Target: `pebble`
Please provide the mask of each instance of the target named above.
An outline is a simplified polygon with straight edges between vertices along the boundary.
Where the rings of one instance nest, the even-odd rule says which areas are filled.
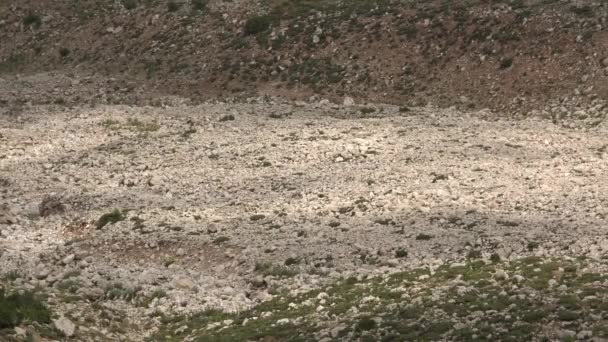
[[[75,333],[76,329],[76,325],[70,320],[64,316],[61,316],[61,317],[53,321],[54,326],[60,331],[67,337],[72,337]]]

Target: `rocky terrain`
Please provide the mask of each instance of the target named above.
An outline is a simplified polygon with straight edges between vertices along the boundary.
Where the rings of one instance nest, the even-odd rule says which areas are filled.
[[[356,1],[279,0],[249,1],[64,0],[48,1],[0,1],[0,341],[541,341],[608,340],[608,161],[608,7],[605,1],[533,0],[473,1]]]
[[[170,0],[118,0],[114,1],[66,0],[47,2],[25,0],[1,2],[0,10],[0,72],[7,74],[53,71],[89,76],[110,75],[115,79],[109,93],[94,93],[96,102],[124,103],[126,99],[141,102],[143,97],[154,95],[177,95],[199,102],[210,98],[230,96],[277,95],[304,100],[315,93],[336,101],[348,96],[375,102],[414,106],[429,103],[444,107],[455,105],[464,108],[500,110],[504,115],[525,115],[531,110],[543,110],[567,116],[581,107],[592,108],[608,97],[608,4],[604,1],[578,0],[537,0],[463,1],[441,0],[410,1],[400,0],[361,1],[281,0]],[[79,94],[68,93],[37,98],[43,102],[81,103],[90,99]],[[5,98],[4,93],[0,101],[19,104],[26,98]]]
[[[20,325],[5,336],[19,340],[19,336],[67,337],[71,340],[211,340],[246,340],[252,331],[230,330],[234,323],[260,319],[252,330],[271,336],[302,327],[302,339],[331,339],[380,338],[405,327],[387,326],[375,309],[404,304],[394,298],[414,298],[429,291],[436,302],[456,290],[455,298],[488,282],[498,295],[500,284],[509,292],[522,285],[516,297],[537,309],[554,304],[544,290],[560,288],[555,301],[566,295],[579,296],[588,280],[596,291],[597,309],[602,307],[605,284],[603,259],[608,249],[606,234],[608,180],[606,121],[565,119],[556,124],[542,116],[516,120],[486,111],[462,111],[432,107],[401,107],[385,104],[357,104],[349,97],[339,104],[316,98],[295,102],[267,96],[235,101],[211,101],[192,106],[174,98],[174,105],[152,106],[102,105],[68,107],[64,105],[25,105],[17,113],[7,108],[0,120],[2,205],[0,242],[3,283],[7,290],[27,290],[42,294],[52,313],[43,325]],[[604,313],[576,307],[567,327],[556,323],[545,330],[546,336],[603,334]],[[436,340],[473,327],[470,316],[481,312],[461,307],[466,313],[457,321],[443,308],[441,335],[419,335]],[[20,92],[20,80],[6,79],[1,87]],[[528,325],[554,320],[549,309]],[[359,329],[356,321],[371,314],[370,329]],[[509,302],[503,306],[487,308],[503,315],[505,307],[522,303]],[[358,301],[370,302],[369,312],[358,307]],[[49,75],[39,75],[31,83],[42,84]],[[520,333],[535,336],[538,332],[529,326]],[[390,285],[379,288],[378,279],[385,279]],[[260,305],[276,305],[276,314]],[[536,302],[535,292],[548,298]],[[280,301],[293,301],[282,310]],[[312,313],[315,321],[316,329],[309,326]],[[424,319],[438,315],[434,309]]]

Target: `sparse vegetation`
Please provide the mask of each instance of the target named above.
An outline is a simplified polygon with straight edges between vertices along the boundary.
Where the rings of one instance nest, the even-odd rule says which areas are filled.
[[[376,323],[372,318],[368,317],[362,317],[357,324],[357,329],[366,331],[374,329],[376,327]]]
[[[300,273],[296,270],[287,266],[275,265],[271,263],[257,263],[254,270],[259,273],[265,276],[273,276],[281,278],[286,277],[292,277]]]
[[[169,1],[167,4],[167,8],[168,12],[174,12],[178,11],[181,7],[181,3],[174,1]]]
[[[15,71],[26,64],[26,59],[25,55],[20,53],[15,53],[17,54],[12,54],[7,58],[4,60],[0,61],[0,73],[9,72],[13,72]]]
[[[269,16],[257,16],[251,18],[247,20],[244,27],[244,31],[245,35],[255,35],[265,31],[269,29],[272,21]]]
[[[1,279],[2,279],[5,281],[14,281],[18,279],[22,276],[20,272],[16,270],[12,270],[3,274]]]
[[[129,118],[123,123],[120,121],[112,119],[107,119],[103,120],[100,124],[104,128],[112,130],[117,130],[125,128],[131,131],[141,133],[146,133],[158,131],[160,129],[160,125],[156,121],[146,122],[142,121],[136,118]]]
[[[160,288],[153,291],[153,292],[146,296],[140,297],[137,301],[137,305],[141,307],[148,307],[153,300],[154,302],[154,299],[158,299],[167,297],[167,292],[163,289]]]
[[[121,300],[130,301],[136,298],[138,294],[141,290],[140,288],[134,288],[126,287],[121,283],[117,282],[112,284],[106,288],[105,293],[105,298],[112,300]]]
[[[56,284],[56,288],[63,292],[72,293],[72,294],[76,293],[81,286],[80,282],[76,280],[70,279],[64,279]]]
[[[39,28],[41,25],[42,21],[40,16],[36,14],[32,13],[29,14],[23,18],[23,24],[26,26],[32,26],[35,28]]]
[[[467,254],[467,258],[470,259],[480,259],[482,256],[482,254],[480,250],[475,249],[471,249]]]
[[[145,122],[138,120],[140,119],[132,118],[128,118],[127,121],[126,125],[132,129],[133,129],[139,132],[152,132],[157,131],[160,129],[160,125],[158,123],[154,122]]]
[[[122,4],[126,10],[132,10],[136,8],[138,4],[138,1],[136,0],[122,0]]]
[[[395,256],[398,258],[404,258],[408,256],[408,254],[407,250],[403,249],[404,248],[400,248],[395,251]]]
[[[71,52],[70,49],[64,47],[59,49],[59,55],[63,58],[65,58],[69,56]]]
[[[537,242],[535,241],[532,241],[528,242],[527,246],[526,246],[529,251],[532,251],[538,248],[541,245]]]
[[[40,297],[30,291],[20,291],[7,294],[6,289],[0,287],[0,329],[11,328],[20,325],[22,321],[36,322],[44,324],[50,323],[51,313]]]
[[[499,69],[506,69],[510,68],[513,64],[513,58],[511,57],[506,57],[502,59],[501,59],[499,67],[501,68]]]
[[[581,17],[592,17],[593,15],[593,9],[588,5],[584,5],[582,6],[572,6],[570,7],[570,11]]]
[[[416,236],[416,240],[420,240],[425,241],[429,240],[433,238],[433,236],[428,234],[422,233],[421,233]]]
[[[608,303],[608,291],[602,288],[591,301],[582,301],[577,293],[591,285],[596,277],[579,275],[575,272],[566,272],[559,281],[567,287],[566,293],[549,291],[546,282],[555,278],[556,270],[571,269],[578,261],[534,258],[525,258],[506,264],[487,264],[481,260],[471,261],[461,266],[442,266],[432,274],[426,269],[418,269],[383,277],[360,280],[348,278],[314,291],[296,295],[279,294],[273,299],[240,314],[231,314],[218,311],[206,311],[198,315],[184,317],[167,322],[157,336],[174,336],[168,341],[178,341],[180,337],[171,333],[176,327],[188,326],[184,334],[194,334],[200,340],[211,339],[221,341],[252,340],[262,336],[268,339],[289,340],[289,336],[297,336],[303,340],[313,339],[320,327],[344,326],[338,335],[351,340],[387,341],[416,340],[456,340],[487,339],[492,340],[498,330],[502,340],[528,340],[541,337],[547,332],[544,326],[558,322],[589,322],[589,315],[599,314]],[[498,269],[520,277],[516,287],[509,278],[495,282],[491,281]],[[255,271],[266,272],[273,267],[269,264],[259,264]],[[215,328],[209,328],[213,322],[223,322],[229,319],[234,323],[228,326],[220,324]],[[471,319],[481,312],[487,313],[486,320]],[[326,303],[323,310],[318,309],[321,297]],[[319,320],[318,316],[331,317],[329,321]],[[546,283],[544,287],[537,287],[540,279]],[[595,328],[596,332],[604,337],[602,330]],[[401,300],[406,292],[409,300]],[[357,315],[350,310],[357,306]],[[415,284],[416,291],[408,291]],[[560,309],[554,310],[556,304]]]
[[[298,258],[290,257],[286,259],[285,264],[286,266],[290,266],[299,264],[299,262],[300,262]]]
[[[223,244],[224,243],[230,240],[230,238],[225,236],[221,236],[213,240],[213,243],[217,245]]]
[[[102,229],[104,227],[109,224],[113,224],[124,220],[125,218],[123,214],[120,210],[116,209],[115,208],[112,212],[104,214],[99,218],[96,224],[96,228],[98,229]]]
[[[163,341],[511,341],[588,340],[608,338],[608,241],[600,228],[607,215],[601,202],[606,114],[604,74],[608,72],[608,55],[602,50],[607,8],[604,4],[547,0],[453,1],[275,0],[249,3],[201,0],[120,0],[86,5],[86,1],[74,0],[59,4],[26,3],[9,7],[14,15],[0,19],[1,36],[9,38],[0,61],[0,84],[0,114],[6,114],[7,129],[0,133],[7,170],[0,170],[0,192],[7,200],[0,204],[0,240],[7,248],[0,260],[0,333],[1,341],[36,340],[43,329],[61,331],[51,322],[60,315],[77,326],[75,340],[104,339]],[[61,194],[62,203],[37,205],[45,192]],[[227,312],[208,310],[193,314],[194,308],[228,308]]]
[[[370,114],[375,112],[376,110],[375,108],[369,107],[363,107],[365,108],[361,108],[360,110],[362,114]]]
[[[206,0],[192,0],[192,8],[197,11],[202,11],[206,9],[208,1]]]

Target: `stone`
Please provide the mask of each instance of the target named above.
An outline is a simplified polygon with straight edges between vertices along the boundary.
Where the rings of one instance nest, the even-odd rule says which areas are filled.
[[[584,340],[592,337],[593,336],[593,332],[589,330],[583,330],[579,332],[578,331],[577,335],[576,335],[579,340]]]
[[[339,337],[339,336],[346,328],[346,326],[342,324],[339,325],[335,327],[330,330],[330,336],[335,339]]]
[[[177,335],[178,335],[184,332],[188,329],[188,326],[186,325],[184,325],[180,327],[173,332]]]
[[[7,204],[0,204],[0,224],[3,224],[8,225],[16,223],[16,221],[11,212]]]
[[[501,269],[497,269],[494,274],[494,279],[499,280],[508,280],[509,278],[508,274],[503,270]]]
[[[66,265],[69,264],[74,261],[75,257],[75,254],[71,254],[62,259],[62,263]]]
[[[39,280],[41,280],[45,279],[49,276],[49,272],[50,273],[48,269],[43,269],[36,274],[36,278]]]
[[[562,329],[557,331],[556,332],[556,337],[557,337],[563,340],[564,339],[571,338],[576,336],[576,332],[571,330],[566,329]]]
[[[261,275],[259,275],[249,281],[252,287],[257,288],[265,288],[267,285],[266,281],[264,279]]]
[[[392,267],[398,267],[400,263],[398,259],[392,258],[393,259],[389,259],[386,261],[386,265]]]
[[[608,67],[608,57],[606,57],[601,60],[601,65],[604,67]]]
[[[277,320],[276,324],[279,325],[284,325],[290,323],[290,320],[288,318],[285,318]]]
[[[20,327],[15,327],[14,330],[16,335],[21,337],[25,337],[27,332],[26,330]]]
[[[58,319],[53,321],[55,327],[60,331],[67,337],[70,337],[74,335],[76,329],[76,325],[70,320],[64,316],[62,316]]]
[[[103,297],[104,296],[104,292],[101,288],[95,287],[82,287],[84,288],[80,288],[77,292],[79,294],[84,298],[88,300],[95,301]]]
[[[210,223],[207,228],[207,232],[211,234],[216,233],[217,233],[218,230],[216,225],[212,223]]]
[[[178,288],[186,290],[193,290],[195,287],[195,285],[190,279],[186,278],[179,278],[174,281],[174,284],[177,289]]]
[[[346,106],[351,106],[355,105],[355,102],[353,98],[348,96],[344,98],[343,105]]]

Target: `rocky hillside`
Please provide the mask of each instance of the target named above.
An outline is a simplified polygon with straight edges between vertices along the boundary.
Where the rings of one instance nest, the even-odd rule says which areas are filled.
[[[341,102],[344,96],[387,103],[418,105],[428,102],[443,106],[454,105],[469,108],[506,109],[504,115],[528,114],[531,109],[544,110],[555,116],[568,116],[581,109],[583,116],[603,116],[608,89],[608,4],[603,1],[530,0],[472,1],[433,0],[429,1],[382,0],[376,1],[269,0],[257,1],[176,0],[172,1],[138,0],[97,1],[89,0],[30,1],[3,1],[0,5],[0,70],[3,75],[57,70],[78,75],[102,75],[123,81],[109,92],[127,94],[130,100],[141,100],[141,93],[185,96],[195,101],[217,95],[268,94],[307,98],[314,93]],[[82,100],[67,96],[48,100],[69,102]]]
[[[349,106],[256,98],[240,103],[214,101],[198,105],[164,106],[26,106],[19,115],[0,115],[0,341],[20,341],[29,338],[75,341],[296,341],[460,340],[508,338],[608,337],[608,281],[606,275],[608,198],[607,121],[581,130],[567,129],[541,119],[505,120],[486,111],[462,112],[451,109],[382,105]],[[21,82],[0,84],[0,89],[20,89]]]
[[[54,0],[0,1],[0,342],[36,341],[323,341],[608,341],[608,140],[608,1],[554,0],[375,0],[259,0]]]

